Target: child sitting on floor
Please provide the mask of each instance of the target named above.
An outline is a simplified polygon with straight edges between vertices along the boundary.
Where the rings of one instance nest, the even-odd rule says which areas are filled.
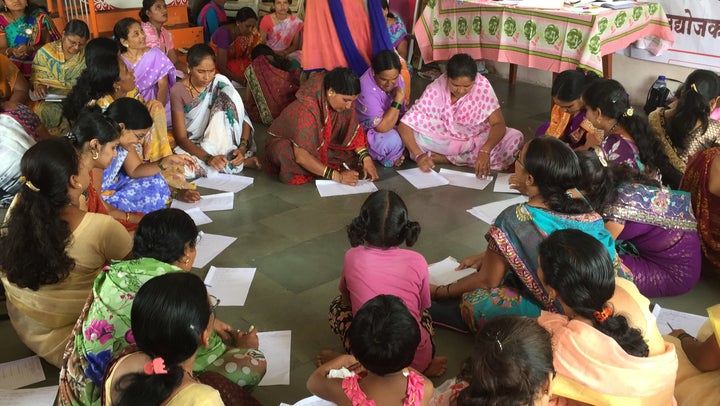
[[[308,390],[320,397],[341,406],[346,405],[384,405],[423,406],[428,405],[433,393],[433,386],[431,381],[409,366],[415,356],[417,347],[421,340],[421,329],[400,298],[390,295],[379,295],[365,303],[356,314],[353,322],[348,331],[348,336],[353,355],[342,355],[320,366],[309,378],[307,384]]]
[[[433,357],[434,350],[432,340],[432,320],[426,310],[431,305],[430,298],[428,264],[422,255],[416,252],[398,247],[404,242],[411,247],[417,240],[421,228],[417,222],[408,220],[407,209],[402,199],[393,191],[381,190],[370,195],[363,205],[360,213],[347,228],[348,237],[353,248],[346,252],[343,270],[339,285],[340,295],[331,303],[329,316],[331,327],[343,340],[346,351],[350,350],[347,333],[357,311],[370,299],[381,294],[395,295],[401,298],[421,328],[421,340],[411,366],[429,376],[440,376],[445,372],[447,357]]]

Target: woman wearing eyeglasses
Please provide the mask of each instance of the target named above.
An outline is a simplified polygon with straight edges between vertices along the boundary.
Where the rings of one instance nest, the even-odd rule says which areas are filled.
[[[117,155],[103,172],[102,178],[101,195],[103,201],[122,211],[129,212],[147,213],[163,208],[172,194],[173,197],[183,201],[192,202],[199,199],[199,192],[180,188],[184,181],[184,166],[195,168],[194,160],[188,155],[168,155],[154,162],[144,159],[143,142],[152,131],[153,121],[145,105],[136,99],[125,97],[114,101],[104,113],[119,124],[121,129],[120,144],[117,148]]]
[[[132,260],[113,262],[95,280],[92,293],[75,327],[67,345],[60,375],[60,401],[61,405],[82,404],[99,404],[102,384],[106,367],[112,358],[126,347],[135,343],[131,322],[131,308],[138,291],[148,280],[164,274],[189,271],[195,259],[198,231],[192,219],[183,211],[176,209],[164,209],[147,214],[141,221],[135,234]],[[257,330],[241,333],[222,321],[214,319],[207,346],[200,347],[192,367],[192,371],[215,371],[246,388],[256,386],[265,373],[266,364],[264,355],[258,351]],[[227,346],[223,340],[232,344]]]

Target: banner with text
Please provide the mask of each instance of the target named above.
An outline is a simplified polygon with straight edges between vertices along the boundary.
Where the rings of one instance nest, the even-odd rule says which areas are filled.
[[[720,0],[654,0],[663,6],[675,38],[673,46],[656,57],[646,50],[653,48],[652,40],[648,38],[638,41],[632,46],[626,49],[625,53],[631,57],[695,68],[702,68],[720,72]]]

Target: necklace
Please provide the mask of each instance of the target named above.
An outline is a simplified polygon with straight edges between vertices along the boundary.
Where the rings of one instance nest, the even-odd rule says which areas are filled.
[[[615,123],[606,134],[606,136],[612,134],[614,134],[614,130],[615,131],[619,124],[617,121]]]
[[[197,97],[201,92],[193,85],[192,80],[190,75],[188,78],[188,82],[192,89],[193,90],[195,91]]]

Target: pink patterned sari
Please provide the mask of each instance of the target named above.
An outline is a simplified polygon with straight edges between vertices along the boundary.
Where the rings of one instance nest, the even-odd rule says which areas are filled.
[[[265,37],[266,44],[276,52],[282,51],[288,48],[291,44],[296,34],[302,30],[304,23],[300,18],[292,15],[281,21],[276,24],[273,24],[272,14],[268,14],[263,17],[260,24],[260,30]],[[299,61],[301,60],[301,51],[298,49],[285,57]]]

